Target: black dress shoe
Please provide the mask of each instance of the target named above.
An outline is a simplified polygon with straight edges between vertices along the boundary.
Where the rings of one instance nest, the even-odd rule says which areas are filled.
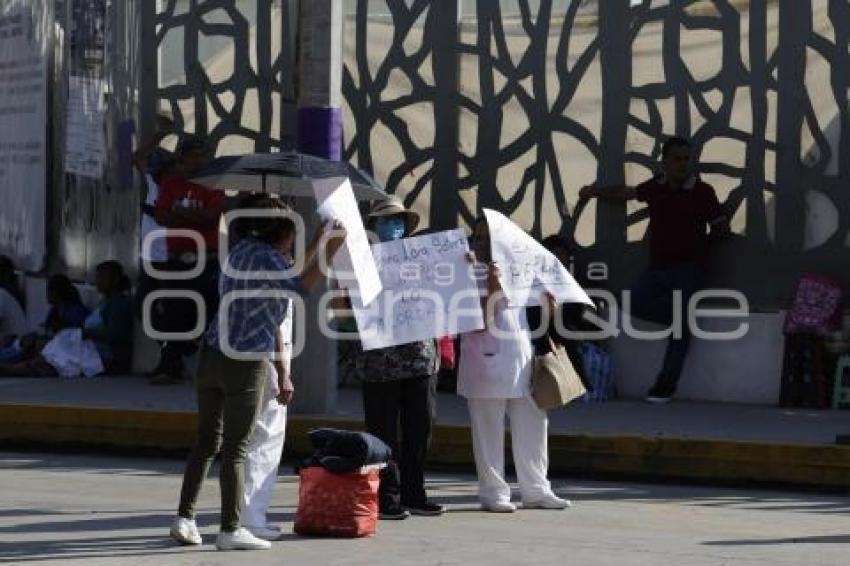
[[[435,516],[442,515],[445,511],[445,506],[426,500],[422,502],[414,504],[405,504],[405,506],[412,515],[425,516]]]

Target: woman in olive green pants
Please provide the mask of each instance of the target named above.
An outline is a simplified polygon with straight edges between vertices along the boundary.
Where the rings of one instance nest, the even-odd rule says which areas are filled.
[[[239,524],[239,507],[243,490],[243,473],[245,454],[261,405],[269,363],[281,364],[283,348],[280,326],[286,316],[292,294],[303,294],[315,288],[323,277],[315,251],[326,230],[321,229],[305,254],[305,266],[301,278],[282,278],[291,267],[289,260],[295,238],[295,227],[279,200],[265,195],[247,197],[241,207],[258,211],[258,217],[245,217],[232,228],[242,238],[230,249],[220,281],[221,305],[204,338],[197,375],[198,409],[198,438],[185,469],[178,512],[171,529],[171,536],[182,544],[202,544],[195,522],[195,505],[204,479],[216,453],[221,449],[220,483],[222,512],[217,548],[221,550],[267,549],[271,544],[254,536]],[[330,240],[324,247],[328,262],[342,243],[344,234],[338,222],[334,227],[343,237]],[[280,383],[280,390],[292,390],[291,383]],[[287,374],[279,369],[279,378],[288,380]],[[269,216],[267,211],[276,209],[281,214]]]

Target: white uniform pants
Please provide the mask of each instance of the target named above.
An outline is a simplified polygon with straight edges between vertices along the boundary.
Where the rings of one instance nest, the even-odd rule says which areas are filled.
[[[263,406],[250,440],[245,460],[244,489],[241,514],[241,523],[246,526],[255,527],[265,527],[267,511],[271,502],[273,488],[275,484],[284,444],[287,411],[285,406],[279,404],[276,398],[276,386],[272,388],[267,386]],[[276,372],[271,371],[276,380]]]
[[[548,463],[548,449],[547,438],[548,421],[546,413],[538,408],[530,397],[506,399],[467,399],[471,422],[474,454],[479,484],[479,498],[483,504],[511,501],[511,491],[504,474],[505,462],[505,416],[509,417],[513,457],[522,499],[526,502],[538,501],[551,492],[551,485],[547,479]]]

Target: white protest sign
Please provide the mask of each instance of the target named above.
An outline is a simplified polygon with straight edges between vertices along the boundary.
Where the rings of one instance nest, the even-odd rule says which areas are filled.
[[[492,260],[499,265],[501,271],[500,282],[512,305],[523,306],[540,305],[545,290],[554,295],[558,303],[584,303],[593,307],[592,302],[570,273],[555,256],[508,218],[496,211],[484,209],[490,235]]]
[[[376,244],[372,246],[384,290],[368,308],[352,294],[352,305],[363,349],[370,350],[483,329],[484,323],[478,287],[467,258],[468,244],[462,229],[442,232]]]
[[[381,291],[381,281],[376,268],[370,245],[349,180],[346,178],[314,179],[313,187],[318,206],[318,212],[323,220],[339,220],[347,231],[346,243],[335,256],[333,260],[333,266],[341,285],[349,290],[356,289],[364,304],[369,305]]]

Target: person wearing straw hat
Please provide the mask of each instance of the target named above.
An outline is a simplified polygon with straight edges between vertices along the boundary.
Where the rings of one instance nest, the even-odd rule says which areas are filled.
[[[411,514],[433,516],[443,514],[444,507],[427,499],[424,482],[424,464],[430,441],[435,410],[436,376],[439,370],[439,358],[436,340],[430,339],[381,349],[361,352],[355,362],[355,370],[363,385],[363,398],[366,429],[392,447],[394,459],[382,473],[379,496],[381,519],[405,519]],[[401,200],[393,196],[374,205],[367,216],[366,227],[383,242],[398,240],[411,235],[419,223],[419,214],[405,208]]]

